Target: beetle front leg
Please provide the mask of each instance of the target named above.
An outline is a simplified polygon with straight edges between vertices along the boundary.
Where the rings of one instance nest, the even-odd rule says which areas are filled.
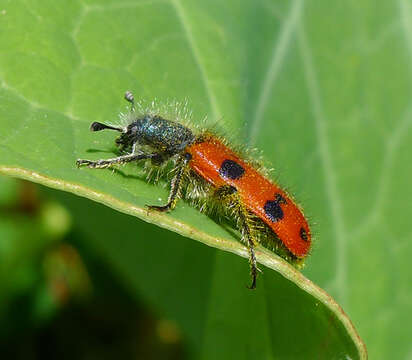
[[[104,159],[95,161],[84,159],[79,159],[75,162],[78,167],[82,166],[86,166],[90,168],[106,168],[116,164],[124,164],[129,162],[147,159],[159,159],[160,155],[158,153],[142,154],[138,154],[133,153],[109,159]]]

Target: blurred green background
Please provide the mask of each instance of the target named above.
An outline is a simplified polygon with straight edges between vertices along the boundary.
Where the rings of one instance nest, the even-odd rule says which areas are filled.
[[[79,222],[74,222],[69,210],[63,204],[62,200],[75,203],[79,201],[72,196],[66,197],[31,183],[1,176],[0,181],[1,221],[0,225],[1,261],[0,273],[1,293],[0,318],[1,322],[0,343],[0,352],[3,358],[58,358],[109,359],[122,358],[161,359],[165,358],[176,359],[186,358],[185,344],[178,324],[141,295],[136,294],[100,250],[89,245],[90,237]],[[136,229],[133,218],[127,219],[125,215],[113,215],[113,211],[104,211],[101,205],[91,205],[80,199],[80,206],[96,211],[101,221],[119,221],[132,228],[124,230],[123,237]],[[105,236],[98,229],[95,236]]]
[[[111,173],[79,171],[73,166],[76,157],[109,157],[113,149],[113,134],[89,134],[89,122],[116,119],[118,111],[124,111],[122,96],[126,89],[134,90],[136,98],[189,100],[196,123],[206,116],[211,123],[218,121],[238,142],[261,148],[264,160],[276,168],[275,177],[301,201],[312,222],[317,241],[303,273],[333,296],[343,307],[367,345],[371,359],[412,359],[412,273],[409,266],[412,247],[410,221],[412,194],[409,188],[412,165],[410,159],[412,139],[412,1],[272,1],[114,1],[0,0],[0,167],[16,166],[76,184],[82,184],[139,205],[166,195],[165,191]],[[296,358],[295,348],[307,348],[307,358],[328,358],[295,334],[307,333],[316,338],[318,328],[298,319],[306,310],[297,307],[311,303],[286,297],[292,291],[276,272],[265,269],[258,295],[243,292],[249,270],[245,259],[211,248],[85,199],[20,180],[0,177],[0,354],[8,358],[137,358],[141,359]],[[209,229],[213,225],[182,204],[174,217]],[[296,306],[296,313],[283,313],[275,298]],[[350,358],[351,350],[336,353],[335,358]],[[276,338],[289,337],[289,342],[276,343]],[[267,319],[282,318],[278,323]]]

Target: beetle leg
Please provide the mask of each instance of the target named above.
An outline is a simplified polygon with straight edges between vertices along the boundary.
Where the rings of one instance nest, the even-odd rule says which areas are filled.
[[[250,220],[248,219],[248,215],[247,210],[243,209],[243,207],[239,205],[239,219],[241,223],[242,229],[242,237],[245,244],[246,242],[249,252],[249,256],[250,272],[252,280],[251,285],[247,288],[251,289],[255,289],[256,285],[256,281],[258,269],[257,264],[255,252],[255,243],[251,231]]]
[[[171,182],[171,189],[169,195],[167,204],[163,206],[147,205],[150,210],[154,210],[162,212],[166,212],[174,209],[177,203],[178,197],[182,184],[183,175],[187,168],[188,163],[191,159],[191,155],[189,153],[185,153],[177,165],[177,171]]]
[[[229,207],[233,207],[237,216],[239,220],[242,234],[242,242],[247,246],[249,253],[249,257],[250,269],[252,280],[251,284],[248,288],[253,290],[256,286],[256,281],[258,269],[257,264],[255,252],[255,243],[252,234],[250,220],[248,211],[243,207],[239,200],[238,196],[236,195],[237,191],[235,187],[228,185],[224,185],[215,190],[215,194],[216,198],[222,200],[222,199],[226,200]]]
[[[76,163],[78,167],[82,166],[86,166],[90,168],[106,168],[111,166],[115,164],[124,164],[130,162],[146,159],[158,159],[160,155],[158,153],[154,153],[146,154],[142,153],[140,154],[133,153],[124,155],[114,158],[108,159],[104,159],[95,161],[84,159],[77,159]]]

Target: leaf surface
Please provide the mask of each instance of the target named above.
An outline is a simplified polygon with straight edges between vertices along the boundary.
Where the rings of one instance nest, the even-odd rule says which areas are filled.
[[[294,1],[195,2],[185,1],[90,1],[59,4],[41,0],[28,3],[4,2],[1,7],[0,56],[0,168],[3,173],[24,178],[86,197],[217,248],[245,256],[246,251],[236,238],[210,219],[182,202],[172,214],[147,214],[144,204],[165,202],[168,191],[144,182],[139,168],[131,165],[122,169],[124,174],[75,168],[75,158],[111,157],[113,149],[113,133],[90,133],[87,128],[92,121],[116,121],[118,111],[124,111],[123,92],[129,88],[138,98],[183,101],[188,98],[194,115],[193,122],[198,124],[207,114],[210,125],[216,121],[239,143],[262,149],[265,163],[275,167],[275,177],[301,201],[314,225],[317,242],[304,272],[337,298],[354,320],[372,350],[372,356],[406,358],[411,352],[407,334],[411,321],[411,291],[408,278],[408,254],[411,249],[409,220],[406,215],[412,198],[407,190],[412,167],[409,159],[411,130],[410,86],[411,80],[411,3],[405,0],[380,4],[365,0],[330,6],[330,2]],[[247,278],[247,263],[240,258],[196,246],[194,242],[179,239],[195,249],[191,254],[213,260],[202,294],[207,294],[207,313],[201,322],[204,336],[198,341],[205,358],[214,358],[212,343],[232,349],[238,329],[249,326],[253,335],[241,334],[247,349],[260,349],[268,358],[286,354],[296,345],[278,336],[280,328],[293,339],[303,339],[296,350],[313,358],[323,343],[324,358],[363,358],[365,350],[349,320],[331,298],[271,252],[259,250],[259,261],[291,281],[266,268],[256,296],[245,292],[241,285]],[[103,242],[112,264],[121,264],[124,253],[114,253],[107,237],[91,242],[99,247]],[[136,270],[131,261],[122,271],[123,276],[132,278]],[[148,240],[134,239],[128,252],[133,253]],[[168,233],[154,229],[159,232],[151,242],[157,244]],[[165,286],[159,278],[150,280],[153,288]],[[248,359],[257,354],[237,348]],[[139,221],[136,226],[151,234],[147,226]],[[227,333],[233,333],[233,338],[220,345]],[[179,252],[169,246],[171,260]],[[132,282],[139,289],[150,290],[139,283]],[[206,310],[200,306],[192,314]]]

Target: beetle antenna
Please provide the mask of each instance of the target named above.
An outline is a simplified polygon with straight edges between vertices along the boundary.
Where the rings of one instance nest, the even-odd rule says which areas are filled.
[[[135,112],[135,106],[134,97],[132,93],[133,92],[127,91],[126,92],[124,97],[127,102],[131,103],[131,111],[134,112]]]
[[[90,130],[93,131],[100,131],[106,129],[114,130],[116,131],[123,132],[123,130],[124,129],[111,126],[98,122],[93,122],[90,127]]]

